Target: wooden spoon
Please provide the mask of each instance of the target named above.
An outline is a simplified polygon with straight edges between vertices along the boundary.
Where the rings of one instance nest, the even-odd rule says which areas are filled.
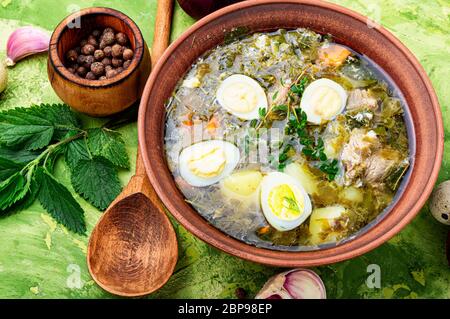
[[[178,248],[176,235],[160,201],[149,181],[138,149],[136,168],[136,173],[118,197],[105,212],[92,232],[87,251],[87,261],[89,270],[96,283],[107,291],[116,295],[132,297],[150,294],[164,285],[168,280],[173,272],[178,258]],[[158,0],[157,12],[152,53],[153,66],[169,44],[169,38],[173,5],[173,0]]]

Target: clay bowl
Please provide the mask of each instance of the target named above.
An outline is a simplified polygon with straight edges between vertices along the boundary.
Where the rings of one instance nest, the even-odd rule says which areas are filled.
[[[140,145],[147,173],[156,191],[168,209],[185,228],[204,241],[230,254],[259,263],[286,267],[309,266],[328,264],[355,257],[375,248],[392,237],[414,218],[426,201],[436,181],[443,154],[443,127],[440,109],[436,95],[424,70],[409,50],[383,27],[369,27],[367,18],[337,5],[315,1],[273,0],[269,1],[245,1],[218,11],[197,22],[170,46],[153,71],[144,91],[139,117],[139,133]],[[225,34],[234,27],[247,27],[251,32],[302,27],[306,27],[320,33],[331,33],[336,41],[348,46],[372,59],[386,71],[403,94],[408,105],[406,116],[412,157],[412,164],[394,201],[388,209],[375,220],[351,238],[341,243],[329,245],[318,249],[298,252],[277,251],[258,248],[232,238],[206,222],[184,199],[182,193],[178,190],[166,163],[163,144],[165,113],[164,103],[170,96],[177,82],[199,56],[223,42]]]
[[[117,113],[130,106],[140,98],[146,81],[150,73],[151,65],[149,52],[139,28],[129,17],[118,11],[107,8],[88,8],[75,13],[64,19],[57,27],[53,33],[50,42],[48,65],[48,75],[52,86],[59,97],[72,108],[92,116],[105,116]],[[130,41],[131,47],[135,54],[131,64],[125,71],[110,79],[93,81],[78,77],[68,71],[64,65],[64,59],[67,51],[77,46],[79,42],[97,28],[102,29],[110,26],[117,31],[125,33]]]

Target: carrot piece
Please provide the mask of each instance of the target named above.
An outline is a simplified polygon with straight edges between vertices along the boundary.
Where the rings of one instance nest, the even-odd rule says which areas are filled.
[[[210,134],[214,134],[216,129],[219,127],[219,123],[216,117],[214,115],[209,121],[206,127],[206,128]]]
[[[336,67],[341,65],[345,60],[351,53],[348,49],[340,45],[336,44],[330,44],[323,46],[318,50],[319,58],[320,62],[321,62],[327,65]]]
[[[270,228],[270,226],[265,226],[263,227],[262,227],[258,229],[258,233],[259,235],[263,235],[269,232]]]
[[[192,121],[193,115],[193,113],[191,112],[187,114],[186,115],[186,120],[182,121],[182,124],[186,126],[193,126],[194,124],[193,119]]]

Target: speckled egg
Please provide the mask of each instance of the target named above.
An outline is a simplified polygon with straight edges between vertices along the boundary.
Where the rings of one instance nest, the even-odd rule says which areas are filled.
[[[431,196],[429,206],[431,212],[435,219],[442,223],[446,225],[450,225],[450,181],[445,181],[438,186],[435,190]]]

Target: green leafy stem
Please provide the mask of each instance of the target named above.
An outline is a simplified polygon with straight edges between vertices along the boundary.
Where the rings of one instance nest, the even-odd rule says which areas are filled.
[[[129,169],[129,159],[120,133],[111,129],[131,123],[124,117],[114,118],[101,127],[83,128],[80,119],[67,105],[60,104],[50,105],[45,104],[22,108],[17,108],[0,113],[0,217],[25,209],[38,200],[53,218],[71,231],[81,234],[86,232],[84,212],[67,187],[57,180],[53,174],[55,162],[63,156],[70,172],[70,181],[75,192],[98,209],[103,210],[115,199],[122,189],[118,176],[118,169]]]

